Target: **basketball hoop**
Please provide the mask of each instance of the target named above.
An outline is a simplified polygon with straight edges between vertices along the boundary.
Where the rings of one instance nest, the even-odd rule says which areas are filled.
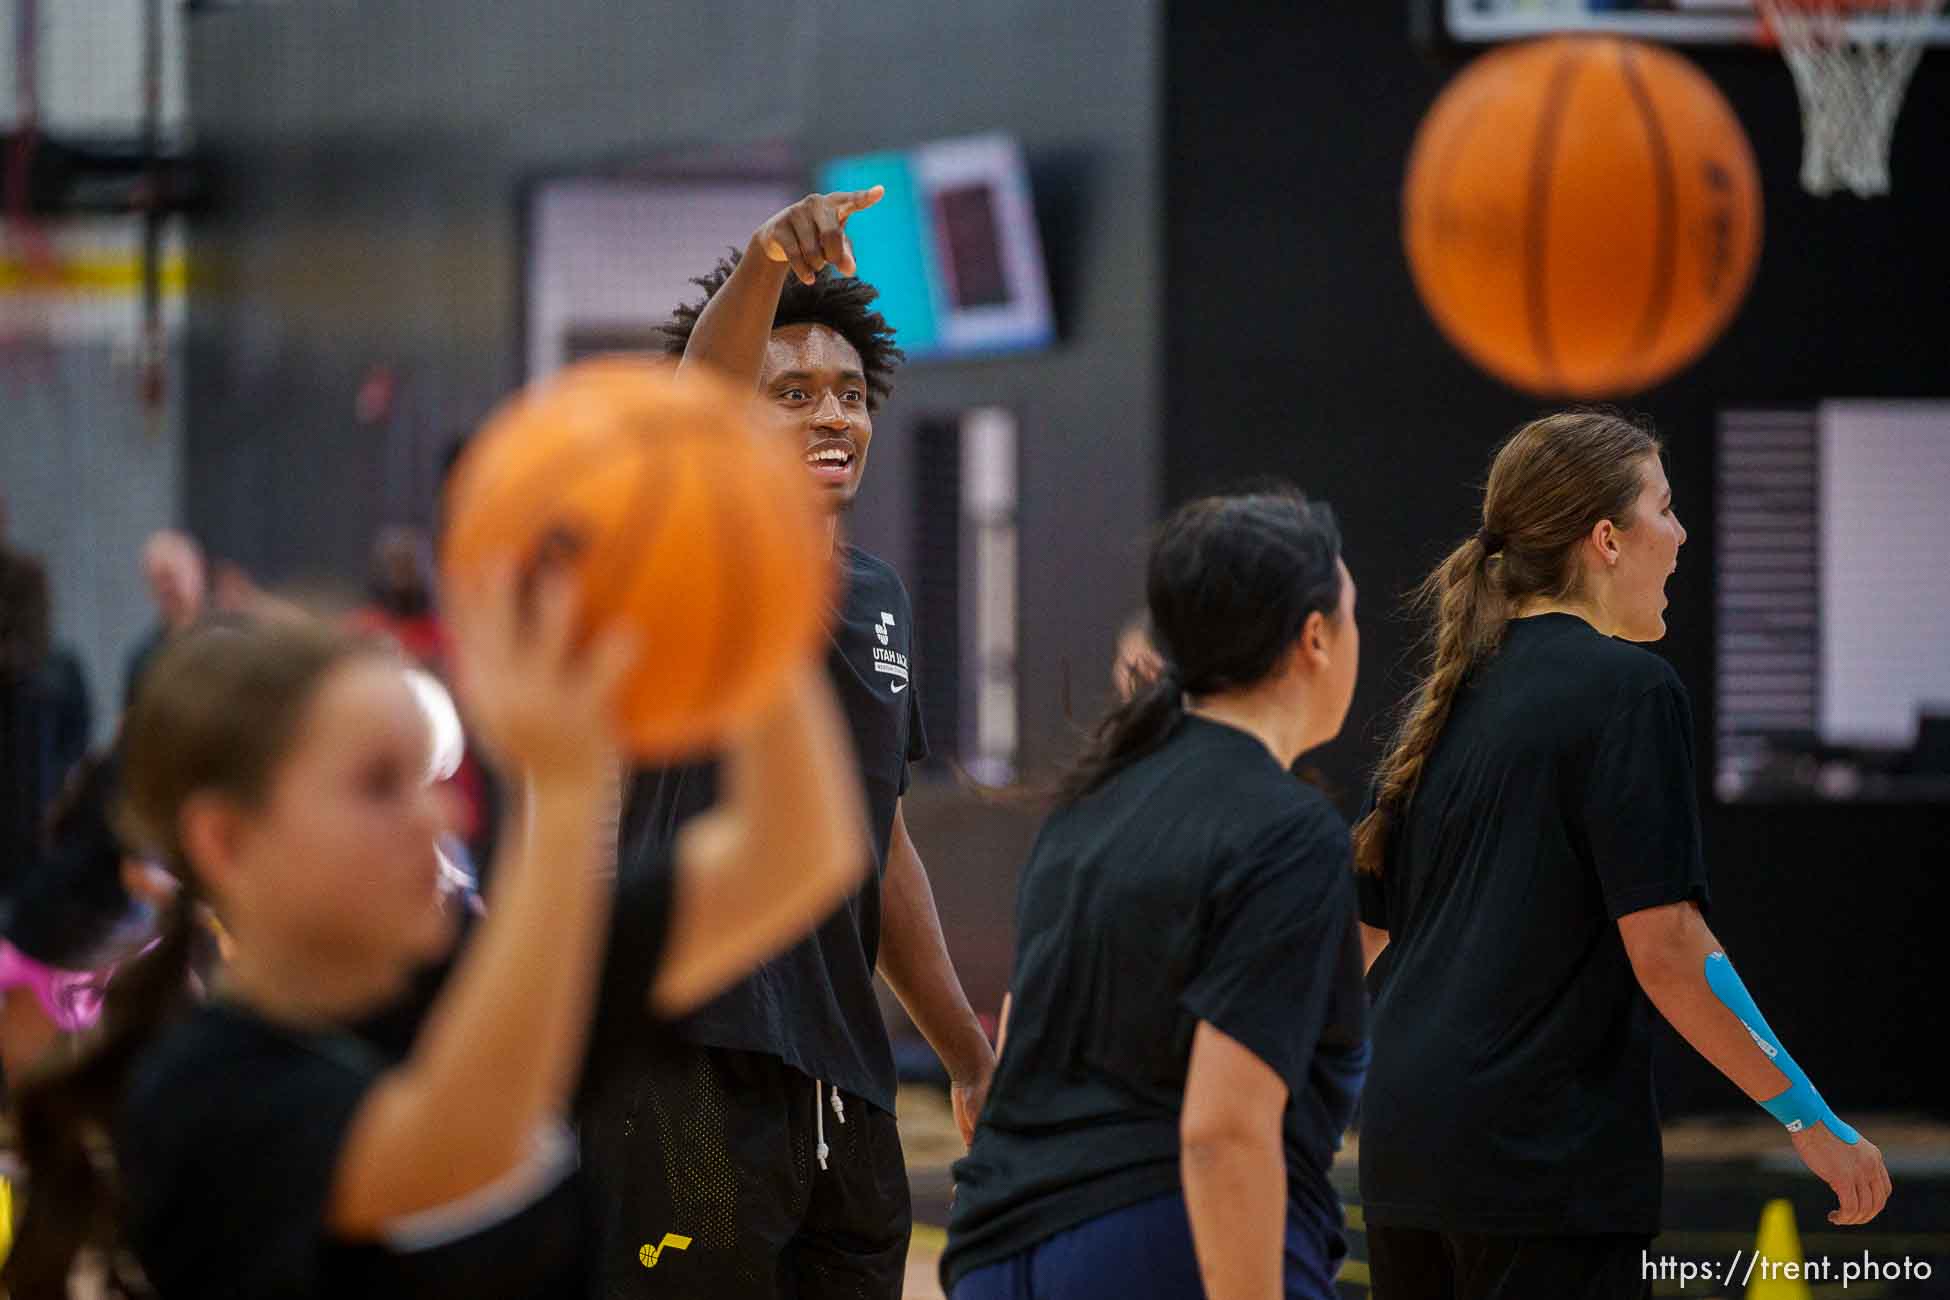
[[[1888,160],[1893,129],[1906,90],[1944,0],[1756,0],[1769,31],[1780,44],[1793,76],[1802,110],[1804,145],[1801,184],[1811,194],[1826,195],[1845,188],[1864,198],[1890,191]]]

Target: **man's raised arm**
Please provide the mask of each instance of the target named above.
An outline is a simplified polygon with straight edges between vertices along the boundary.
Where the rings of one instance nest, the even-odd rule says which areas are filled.
[[[821,269],[831,264],[841,275],[854,275],[857,267],[843,227],[849,216],[878,202],[885,189],[877,185],[868,190],[809,195],[775,214],[755,231],[726,283],[711,296],[698,318],[679,366],[705,365],[742,387],[757,387],[785,276],[790,272],[810,286]]]

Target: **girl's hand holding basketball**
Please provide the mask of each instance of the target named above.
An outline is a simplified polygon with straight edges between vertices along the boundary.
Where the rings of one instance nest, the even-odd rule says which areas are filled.
[[[844,223],[853,214],[876,204],[884,195],[884,186],[877,185],[865,190],[809,195],[769,218],[753,236],[751,247],[774,262],[786,262],[803,283],[811,285],[819,271],[829,264],[848,277],[858,273],[851,246],[844,233]]]
[[[616,769],[618,750],[614,702],[619,685],[636,658],[635,636],[619,628],[604,630],[587,645],[577,644],[578,598],[575,575],[563,566],[545,566],[531,584],[522,580],[512,561],[494,565],[482,579],[450,593],[448,611],[455,635],[456,684],[473,732],[506,764],[538,780],[609,781]]]

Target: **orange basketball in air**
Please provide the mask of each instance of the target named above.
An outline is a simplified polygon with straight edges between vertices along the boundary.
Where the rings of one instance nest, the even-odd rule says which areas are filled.
[[[1416,132],[1404,192],[1404,239],[1417,290],[1444,334],[1478,365],[1514,386],[1548,396],[1605,397],[1648,388],[1696,358],[1725,329],[1749,286],[1762,238],[1762,201],[1752,149],[1730,106],[1708,78],[1680,54],[1642,43],[1607,37],[1564,37],[1513,46],[1479,58],[1443,91]]]
[[[590,630],[621,620],[635,628],[643,652],[622,693],[620,723],[627,743],[638,758],[665,759],[704,748],[764,706],[820,640],[833,585],[826,531],[802,458],[783,440],[758,432],[749,423],[750,398],[714,380],[644,360],[608,358],[575,365],[520,392],[490,417],[459,462],[449,488],[441,564],[448,580],[464,579],[506,553],[531,561],[551,552],[573,566],[581,584],[582,616]]]

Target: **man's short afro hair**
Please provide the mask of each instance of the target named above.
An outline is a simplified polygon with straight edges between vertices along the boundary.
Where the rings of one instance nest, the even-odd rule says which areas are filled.
[[[892,390],[892,374],[906,356],[894,342],[894,333],[882,315],[870,309],[878,291],[861,279],[836,275],[829,266],[808,286],[788,272],[772,325],[774,329],[805,323],[827,326],[847,341],[860,354],[868,392],[868,409],[875,412]],[[705,292],[698,301],[679,305],[661,332],[667,351],[681,355],[688,344],[701,311],[733,272],[742,255],[734,249],[709,273],[691,281]]]

